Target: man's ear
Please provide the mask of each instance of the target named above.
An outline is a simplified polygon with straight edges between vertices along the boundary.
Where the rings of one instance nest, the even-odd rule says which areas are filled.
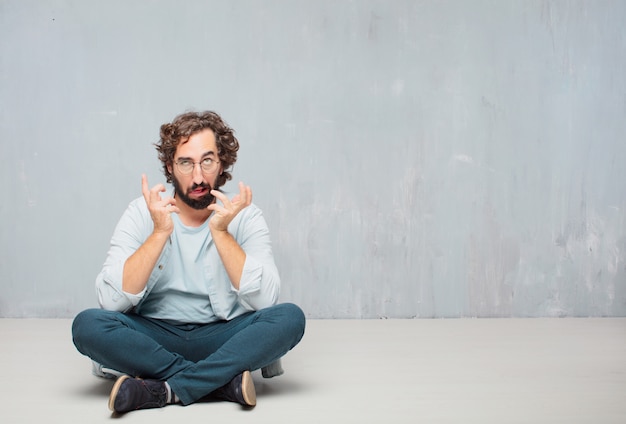
[[[168,163],[167,165],[167,169],[170,174],[173,174],[173,168],[171,163]]]

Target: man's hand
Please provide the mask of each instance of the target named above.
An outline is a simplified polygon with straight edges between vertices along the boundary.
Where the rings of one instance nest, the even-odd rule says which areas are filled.
[[[179,213],[180,211],[176,204],[176,200],[169,196],[162,199],[159,193],[165,192],[167,188],[162,184],[157,184],[151,189],[149,189],[147,178],[145,174],[142,174],[142,192],[154,224],[154,233],[164,233],[168,235],[172,233],[174,227],[172,219],[170,215],[171,212]]]
[[[246,259],[246,254],[234,238],[228,231],[228,226],[230,223],[239,212],[251,204],[252,200],[252,193],[250,187],[240,182],[239,187],[240,192],[230,200],[222,193],[216,190],[212,190],[211,194],[221,201],[222,205],[217,204],[216,202],[208,206],[207,209],[214,212],[209,221],[209,227],[211,231],[215,245],[232,284],[235,289],[239,291],[243,269]]]
[[[158,184],[151,189],[148,188],[148,182],[145,173],[142,177],[142,192],[154,224],[154,228],[153,232],[144,242],[126,261],[124,265],[122,281],[122,290],[127,293],[138,294],[145,288],[148,280],[153,269],[156,264],[166,242],[173,230],[174,226],[170,213],[173,212],[179,213],[175,199],[168,197],[162,200],[160,194],[166,190],[162,184]]]
[[[222,205],[215,202],[206,208],[214,212],[209,221],[209,226],[212,232],[215,231],[227,231],[228,226],[237,214],[252,203],[252,192],[250,187],[240,182],[239,187],[240,192],[230,200],[222,193],[216,190],[212,190],[211,193],[217,199],[221,201]]]

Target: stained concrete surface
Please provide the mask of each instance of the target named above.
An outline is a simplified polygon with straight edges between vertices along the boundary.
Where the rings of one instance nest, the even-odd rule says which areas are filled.
[[[127,423],[215,422],[244,423],[380,423],[626,423],[626,318],[563,319],[545,319],[359,320],[309,320],[304,340],[283,359],[285,375],[266,381],[255,371],[258,404],[253,410],[242,410],[237,404],[216,402],[138,411],[115,417],[106,409],[111,382],[90,375],[90,362],[73,348],[70,332],[71,319],[0,319],[0,365],[3,371],[0,387],[0,414],[4,423],[73,423],[77,422],[110,423],[117,419]]]

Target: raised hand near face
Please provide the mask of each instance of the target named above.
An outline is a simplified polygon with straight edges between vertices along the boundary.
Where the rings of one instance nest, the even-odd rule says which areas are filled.
[[[170,215],[172,212],[179,213],[180,211],[176,204],[176,199],[169,197],[161,198],[160,193],[165,192],[167,188],[162,184],[158,184],[149,189],[147,178],[145,174],[142,174],[142,192],[154,224],[154,232],[171,234],[174,228],[174,224]]]
[[[212,231],[227,231],[228,225],[238,213],[252,203],[252,192],[250,187],[240,182],[239,185],[239,193],[229,200],[222,192],[212,189],[211,194],[222,203],[221,205],[216,202],[213,203],[206,208],[214,212],[209,221],[209,226]]]

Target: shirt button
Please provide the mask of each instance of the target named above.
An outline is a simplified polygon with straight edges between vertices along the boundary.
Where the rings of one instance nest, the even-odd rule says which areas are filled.
[[[163,265],[161,264],[158,266],[159,270],[162,270],[163,269]]]

